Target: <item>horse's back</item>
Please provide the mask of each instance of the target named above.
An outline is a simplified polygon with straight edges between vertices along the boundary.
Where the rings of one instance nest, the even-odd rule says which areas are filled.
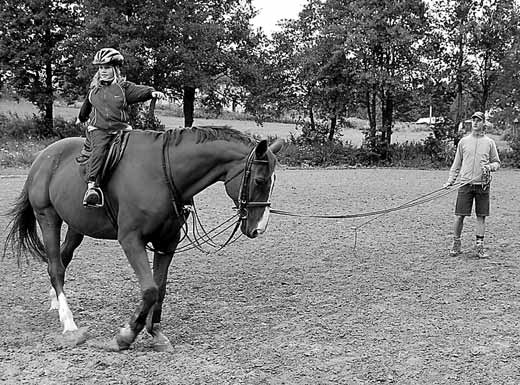
[[[91,235],[98,233],[100,238],[114,238],[115,234],[113,227],[103,210],[95,210],[83,208],[82,199],[86,186],[75,158],[80,154],[84,142],[84,138],[65,138],[50,145],[40,152],[32,164],[26,183],[29,200],[34,210],[42,212],[51,209],[67,224],[83,234]]]

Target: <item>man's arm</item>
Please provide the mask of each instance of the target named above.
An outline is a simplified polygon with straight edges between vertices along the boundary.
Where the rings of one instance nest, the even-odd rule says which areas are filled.
[[[449,172],[449,176],[447,181],[445,185],[449,186],[453,185],[459,174],[462,163],[462,157],[463,159],[462,150],[462,141],[460,141],[457,146],[455,157]]]
[[[496,171],[500,168],[501,164],[496,146],[494,140],[491,140],[491,145],[489,157],[489,165],[490,171]]]

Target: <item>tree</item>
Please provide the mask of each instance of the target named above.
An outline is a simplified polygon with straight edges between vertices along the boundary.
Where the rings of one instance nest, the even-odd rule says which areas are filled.
[[[82,51],[92,56],[95,51],[103,46],[111,46],[120,50],[126,57],[125,71],[129,79],[167,90],[171,97],[182,98],[186,126],[192,126],[196,94],[196,90],[213,92],[221,76],[230,74],[231,69],[236,65],[237,53],[250,39],[249,19],[254,15],[250,0],[222,0],[218,1],[188,0],[125,0],[118,2],[103,0],[83,0],[86,14],[86,27],[80,39],[84,44]]]
[[[486,111],[489,105],[489,101],[496,88],[500,76],[504,69],[504,62],[508,55],[512,51],[515,38],[519,31],[518,24],[520,20],[515,0],[497,0],[484,3],[476,14],[475,26],[472,32],[469,44],[471,51],[471,61],[474,73],[470,86],[470,90],[475,103],[475,109]]]
[[[368,144],[375,149],[382,145],[381,151],[384,157],[391,140],[395,107],[400,100],[407,97],[414,83],[415,70],[419,67],[422,46],[428,26],[425,3],[420,0],[402,0],[390,2],[384,2],[377,0],[355,0],[347,2],[339,0],[328,0],[325,5],[328,25],[333,25],[337,36],[342,39],[345,55],[356,63],[356,81],[358,85],[357,94],[362,97],[369,121]],[[377,125],[378,109],[381,117],[381,125],[378,136]]]
[[[318,75],[323,58],[318,49],[320,40],[323,35],[323,17],[322,12],[323,4],[318,0],[309,0],[300,13],[297,20],[287,20],[283,23],[281,32],[274,34],[272,42],[274,48],[271,55],[271,59],[273,70],[269,73],[276,73],[285,81],[280,83],[279,79],[273,79],[277,84],[281,85],[278,104],[285,103],[285,109],[293,108],[305,111],[309,118],[311,131],[316,131],[316,114],[319,110],[318,81]]]
[[[255,13],[250,0],[238,0],[202,1],[183,0],[177,1],[173,10],[170,14],[170,25],[175,27],[178,39],[169,41],[181,64],[178,73],[178,84],[182,84],[185,121],[186,126],[192,126],[195,95],[197,89],[210,95],[215,95],[215,88],[222,76],[226,76],[232,84],[240,85],[237,76],[243,68],[244,58],[248,56],[249,48],[256,43],[251,31],[249,22]]]
[[[59,78],[67,66],[67,62],[64,58],[63,42],[80,27],[78,22],[79,10],[77,2],[66,0],[61,1],[41,0],[24,0],[16,2],[3,1],[0,10],[0,70],[7,76],[9,84],[16,89],[19,94],[37,106],[43,116],[45,129],[51,130],[53,126],[53,102],[56,96],[55,92]]]
[[[297,20],[284,22],[281,32],[274,35],[273,44],[275,48],[272,54],[273,69],[270,73],[278,74],[274,81],[284,86],[279,95],[282,100],[279,104],[286,102],[290,100],[293,108],[298,107],[307,112],[311,132],[321,131],[321,127],[317,127],[316,119],[327,121],[327,137],[329,141],[333,140],[338,131],[337,122],[347,113],[347,107],[351,104],[352,96],[350,91],[353,74],[352,63],[347,57],[343,48],[342,41],[336,36],[333,28],[329,29],[323,3],[318,0],[311,0],[304,7]],[[285,79],[281,83],[279,78]]]

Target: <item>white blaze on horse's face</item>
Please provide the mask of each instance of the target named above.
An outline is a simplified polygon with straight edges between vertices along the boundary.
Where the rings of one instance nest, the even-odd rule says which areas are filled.
[[[255,232],[257,235],[261,235],[265,232],[269,222],[270,212],[270,208],[269,206],[265,206],[263,212],[259,221],[256,227]],[[271,180],[270,184],[271,184],[269,196],[267,201],[270,202],[271,195],[274,187],[275,178],[275,174],[271,174]]]
[[[241,222],[240,229],[243,234],[250,238],[254,238],[265,232],[269,221],[270,209],[270,200],[274,185],[275,178],[274,173],[276,162],[276,158],[274,154],[281,148],[283,141],[278,142],[268,147],[267,141],[261,140],[257,145],[249,154],[246,158],[245,165],[244,163],[228,171],[228,173],[225,184],[227,193],[236,203]],[[241,175],[240,179],[237,177]]]

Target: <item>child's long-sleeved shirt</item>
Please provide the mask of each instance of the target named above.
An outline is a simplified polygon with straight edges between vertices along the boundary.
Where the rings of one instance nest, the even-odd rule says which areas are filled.
[[[484,184],[482,167],[488,165],[491,171],[497,171],[500,166],[500,161],[497,149],[494,140],[484,134],[473,133],[466,136],[459,141],[456,152],[455,158],[449,173],[448,183],[453,184],[458,176],[461,183]]]
[[[152,98],[153,87],[138,85],[128,81],[118,83],[113,83],[96,87],[91,89],[80,110],[79,119],[82,123],[88,120],[92,111],[93,113],[89,122],[89,130],[96,129],[115,131],[128,128],[129,117],[127,110],[128,105],[148,100]]]

